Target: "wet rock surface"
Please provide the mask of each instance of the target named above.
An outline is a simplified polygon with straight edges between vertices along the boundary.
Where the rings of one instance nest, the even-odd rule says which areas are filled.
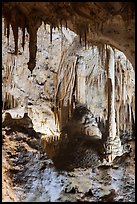
[[[10,128],[6,127],[2,129],[3,137],[2,155],[3,159],[2,167],[3,171],[2,177],[3,181],[3,193],[2,191],[3,201],[17,201],[26,202],[30,201],[35,202],[52,202],[56,201],[63,202],[126,202],[135,202],[135,181],[134,140],[130,140],[129,143],[131,150],[128,155],[124,155],[124,159],[119,160],[110,166],[103,165],[98,155],[98,151],[92,148],[92,144],[87,144],[82,141],[78,141],[74,140],[70,145],[69,142],[60,142],[64,147],[59,150],[55,160],[55,158],[51,160],[47,154],[47,153],[42,150],[40,138],[31,137],[26,133],[10,130],[7,135],[7,132]]]

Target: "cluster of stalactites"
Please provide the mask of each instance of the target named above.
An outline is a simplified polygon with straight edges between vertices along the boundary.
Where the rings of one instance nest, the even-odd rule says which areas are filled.
[[[14,96],[9,93],[6,92],[4,97],[3,104],[3,110],[10,109],[14,108],[18,106],[18,102],[14,97]]]
[[[35,67],[36,63],[37,41],[37,31],[43,21],[33,12],[27,17],[16,9],[12,9],[6,16],[4,19],[4,23],[5,27],[4,32],[8,39],[9,44],[10,28],[10,24],[13,31],[14,38],[15,44],[15,51],[14,55],[18,53],[18,29],[21,28],[22,32],[22,44],[23,50],[25,43],[25,27],[30,35],[29,40],[29,47],[30,57],[28,65],[29,70],[32,72]],[[128,71],[124,71],[120,68],[116,70],[116,100],[115,105],[116,113],[117,131],[119,135],[119,130],[131,129],[131,121],[135,122],[134,103],[134,95],[131,96],[129,88],[127,90],[127,82],[130,82],[130,76]],[[76,59],[72,60],[71,64],[63,62],[58,71],[58,75],[60,79],[60,73],[65,79],[61,82],[58,78],[58,82],[56,98],[56,105],[59,110],[56,112],[62,111],[62,107],[69,107],[67,113],[64,111],[67,115],[71,115],[72,104],[72,100],[74,89],[75,79],[74,75],[76,75],[75,66]],[[77,33],[79,34],[80,42],[85,41],[85,47],[87,47],[87,36],[90,32],[93,27],[89,24],[86,25],[80,24]],[[91,86],[97,86],[98,89],[105,80],[106,88],[107,86],[107,79],[106,72],[99,74],[97,78],[92,77],[91,73]],[[55,24],[50,22],[50,40],[52,43],[52,32],[53,28],[57,27],[61,27],[65,23],[61,21]],[[104,58],[105,48],[102,47],[99,51],[100,55],[99,62],[104,68]],[[67,85],[68,77],[69,75],[70,77],[69,83]],[[60,114],[59,118],[62,118],[64,113]],[[95,27],[100,26],[95,23]],[[105,90],[107,96],[107,87]],[[66,22],[66,30],[67,28],[67,20]],[[46,20],[44,23],[47,24]],[[62,119],[59,120],[62,121]]]
[[[124,55],[122,60],[122,55],[121,54],[121,58],[115,57],[115,107],[116,127],[117,133],[115,134],[120,135],[121,132],[127,132],[131,134],[132,134],[133,130],[133,126],[135,125],[135,103],[134,84],[132,78],[134,74],[130,62],[124,58]],[[107,106],[108,90],[108,82],[106,65],[106,46],[102,46],[97,49],[96,54],[94,53],[95,51],[93,46],[93,55],[97,55],[96,56],[98,64],[97,66],[95,65],[91,68],[91,72],[86,78],[86,83],[88,87],[92,87],[92,89],[102,90],[103,88],[104,92],[104,94],[107,103],[104,103],[105,107],[104,108],[105,112],[104,110],[100,115],[100,121],[102,121],[105,127],[106,124],[108,111],[108,110]],[[95,69],[98,69],[97,75]],[[88,104],[89,109],[91,104]],[[88,103],[88,99],[87,98],[87,103]]]
[[[15,84],[13,80],[13,71],[15,67],[16,69],[16,64],[17,64],[16,60],[16,56],[14,56],[8,53],[6,56],[7,57],[6,62],[7,63],[3,66],[4,68],[3,73],[2,77],[3,75],[2,83],[3,81],[2,88],[3,94],[2,98],[3,104],[3,109],[12,108],[16,107],[17,105],[17,101],[11,93],[14,92]]]
[[[122,132],[132,134],[134,130],[133,129],[133,128],[135,124],[135,88],[134,83],[132,78],[134,74],[133,72],[133,68],[131,68],[131,65],[127,59],[126,58],[124,63],[121,62],[124,60],[124,55],[122,61],[122,56],[119,58],[115,56],[115,68],[114,66],[115,72],[115,102],[114,100],[115,106],[116,127],[117,133],[115,134],[120,135]],[[107,99],[108,95],[108,83],[106,71],[106,66],[102,60],[101,62],[104,67],[104,72],[99,73],[97,78],[91,77],[92,78],[91,83],[92,86],[96,86],[99,90],[104,83],[104,94]],[[101,119],[105,124],[106,116],[106,115],[102,114]],[[100,56],[101,60],[102,56],[106,57],[102,52]]]
[[[35,67],[36,63],[37,42],[37,32],[43,21],[45,25],[48,24],[50,25],[50,35],[49,39],[52,44],[52,39],[53,29],[58,28],[58,29],[63,27],[64,26],[67,30],[68,26],[67,19],[61,20],[63,19],[51,19],[43,20],[35,10],[30,12],[29,15],[27,15],[21,11],[15,8],[12,8],[12,10],[4,11],[5,15],[4,16],[4,33],[7,37],[9,45],[10,29],[12,28],[14,39],[15,45],[15,49],[13,54],[17,55],[18,53],[18,45],[19,33],[19,29],[21,29],[22,33],[22,47],[24,51],[25,39],[25,34],[26,28],[29,35],[29,53],[30,55],[28,65],[28,69],[32,72]],[[86,24],[84,24],[81,22],[79,22],[78,30],[76,31],[79,36],[79,43],[83,45],[84,45],[86,49],[89,42],[87,41],[88,37],[87,38],[88,35],[91,31],[91,26],[93,30],[93,27],[97,29],[98,24],[94,23],[95,25],[90,26],[90,23]],[[75,19],[71,19],[75,22],[76,24]]]
[[[74,92],[76,72],[76,65],[77,57],[73,56],[71,56],[71,61],[69,57],[68,58],[69,53],[67,52],[63,54],[62,59],[59,65],[58,69],[58,73],[56,83],[56,89],[54,105],[54,109],[55,121],[57,123],[57,127],[59,124],[59,129],[61,130],[62,128],[67,122],[71,116],[71,115],[73,108],[73,104],[74,100],[73,96]]]
[[[4,18],[4,35],[6,35],[8,40],[8,44],[9,44],[10,30],[12,28],[14,38],[15,46],[15,50],[14,54],[18,55],[18,41],[19,35],[18,37],[19,28],[21,28],[22,32],[22,46],[24,51],[25,39],[25,28],[27,27],[26,18],[24,18],[24,16],[19,14],[17,10],[13,9],[9,14],[10,15],[5,17],[7,18]]]
[[[121,131],[125,132],[132,133],[134,124],[135,124],[135,102],[134,85],[132,81],[131,74],[130,75],[131,70],[127,68],[129,67],[124,68],[120,62],[118,59],[115,64],[115,88],[116,92],[115,105],[116,114],[117,130],[117,134],[121,133],[119,132]]]
[[[35,67],[36,63],[37,42],[37,31],[40,26],[42,22],[39,17],[38,18],[35,14],[35,12],[32,12],[27,16],[20,12],[19,11],[18,9],[14,8],[6,15],[5,16],[7,17],[4,17],[4,33],[7,37],[8,41],[8,45],[9,45],[10,29],[12,28],[14,39],[15,45],[15,49],[13,54],[17,55],[18,53],[18,47],[19,33],[19,29],[21,29],[22,33],[22,47],[24,51],[25,41],[25,30],[26,28],[29,34],[29,51],[30,57],[29,55],[28,69],[32,72]]]
[[[95,88],[100,89],[103,85],[104,87],[104,91],[105,89],[105,88],[107,80],[107,74],[105,69],[106,63],[106,45],[99,45],[98,47],[94,46],[91,46],[92,50],[91,55],[91,57],[96,58],[96,64],[93,64],[93,66],[91,66],[91,72],[86,77],[86,84],[88,84],[88,86],[93,87],[97,87]],[[105,87],[104,85],[105,83]]]
[[[56,113],[56,119],[61,127],[66,124],[70,117],[77,101],[78,100],[77,95],[77,80],[78,76],[76,62],[77,64],[77,58],[71,55],[71,62],[69,59],[69,52],[66,52],[62,57],[58,70],[57,85],[55,101]],[[115,59],[115,68],[114,66],[115,72],[115,89],[114,87],[115,95],[114,106],[115,110],[116,124],[117,135],[119,135],[121,131],[126,131],[132,133],[132,127],[135,122],[135,106],[134,85],[132,82],[130,72],[132,71],[127,67],[121,67],[124,66],[116,57]],[[104,89],[104,95],[107,102],[108,94],[108,79],[106,67],[106,47],[102,47],[102,49],[98,49],[98,67],[101,67],[96,77],[93,73],[95,71],[91,68],[91,73],[87,76],[85,76],[85,82],[86,80],[85,90],[88,82],[88,86],[93,87],[99,89]],[[106,103],[106,108],[105,106],[103,112],[100,116],[100,120],[102,121],[104,127],[106,126],[106,122],[108,118],[108,114],[107,105]],[[89,104],[86,105],[89,107]]]

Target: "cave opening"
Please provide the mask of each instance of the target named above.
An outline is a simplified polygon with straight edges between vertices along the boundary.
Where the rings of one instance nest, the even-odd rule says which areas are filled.
[[[66,19],[57,20],[56,17],[49,18],[39,13],[39,8],[30,10],[26,2],[26,7],[20,7],[19,3],[12,11],[5,3],[2,36],[2,53],[3,57],[2,80],[2,100],[3,104],[2,117],[3,144],[10,144],[11,154],[15,151],[20,152],[26,171],[26,177],[28,172],[36,173],[35,162],[42,159],[42,165],[37,166],[47,177],[52,174],[50,179],[54,178],[58,182],[56,179],[56,172],[62,175],[76,171],[83,172],[92,170],[93,175],[96,174],[98,180],[102,179],[105,182],[110,182],[115,190],[108,192],[113,198],[117,192],[116,200],[120,199],[117,190],[119,187],[119,183],[111,181],[108,177],[108,173],[112,179],[115,174],[124,178],[125,163],[130,156],[134,159],[134,149],[133,145],[135,137],[135,72],[131,58],[127,59],[133,51],[128,44],[120,47],[116,42],[120,40],[108,38],[107,33],[102,37],[93,32],[98,30],[105,33],[105,25],[97,23],[99,16],[91,27],[90,21],[76,21],[74,16],[73,23]],[[18,170],[11,169],[11,177],[17,185],[24,179],[25,172],[19,170],[22,176],[22,180],[19,175]],[[107,201],[111,198],[105,198],[93,188],[88,190],[84,196],[89,195],[95,200],[101,199]],[[76,186],[72,186],[71,190],[66,186],[64,193],[77,193],[82,192]],[[88,18],[88,12],[78,10],[76,12],[76,17],[81,14],[84,19]],[[123,27],[122,21],[120,16],[116,14],[116,19],[112,17],[112,24],[116,25],[117,19]],[[51,193],[45,199],[50,201],[59,199]],[[20,199],[28,201],[33,199],[29,197],[29,192],[25,191],[26,195]],[[74,5],[66,5],[67,12],[70,12]],[[128,46],[131,53],[125,51],[126,55],[121,51]],[[56,13],[56,4],[50,8],[50,2],[48,7]],[[41,194],[34,198],[34,200],[43,199]],[[18,177],[15,181],[12,177],[17,172]],[[24,157],[32,158],[29,163]],[[103,170],[106,180],[101,177]],[[4,145],[2,150],[9,152]],[[130,28],[130,23],[126,22],[127,27]],[[18,155],[17,164],[21,162]],[[27,19],[26,16],[27,12],[30,12]],[[35,172],[31,169],[31,164],[33,170],[33,164]],[[96,10],[100,9],[97,4]],[[121,17],[126,21],[124,15]],[[97,167],[100,173],[98,178],[98,172]],[[91,171],[88,181],[90,181]],[[117,35],[119,32],[114,30]],[[30,163],[30,169],[27,167]],[[57,11],[57,15],[61,16]],[[93,11],[92,15],[96,15]]]

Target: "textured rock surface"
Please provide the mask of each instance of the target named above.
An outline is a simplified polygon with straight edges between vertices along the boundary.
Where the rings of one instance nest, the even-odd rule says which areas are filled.
[[[36,61],[35,62],[37,47],[37,31],[40,26],[43,20],[45,24],[49,23],[51,28],[50,31],[51,35],[50,39],[52,42],[52,29],[61,25],[68,27],[80,36],[80,42],[82,37],[86,47],[87,41],[96,44],[101,43],[105,44],[109,44],[124,52],[127,57],[131,62],[134,68],[135,62],[135,47],[134,43],[135,37],[135,10],[133,2],[114,2],[116,3],[108,2],[88,2],[84,3],[80,2],[76,3],[67,2],[53,3],[48,2],[34,3],[25,2],[25,4],[20,2],[10,2],[8,3],[3,3],[3,15],[5,19],[5,27],[7,27],[7,36],[9,39],[10,32],[9,25],[11,25],[14,33],[15,48],[15,52],[17,55],[18,47],[18,28],[21,27],[23,35],[22,42],[23,48],[25,41],[25,28],[27,29],[30,35],[30,41],[29,48],[30,52],[29,67],[28,67],[31,71],[34,69]]]
[[[3,53],[2,82],[3,94],[2,98],[4,107],[3,116],[10,113],[9,117],[4,122],[6,127],[3,130],[3,200],[8,201],[99,201],[134,201],[134,146],[124,144],[123,151],[127,152],[122,156],[116,157],[114,161],[118,166],[114,166],[115,170],[109,169],[114,165],[100,165],[104,157],[104,148],[102,140],[96,141],[89,141],[89,136],[85,139],[75,137],[71,134],[71,139],[66,135],[60,134],[60,130],[69,120],[72,115],[73,127],[77,129],[76,134],[92,135],[93,132],[106,140],[106,125],[108,116],[107,101],[108,91],[106,63],[106,50],[107,46],[102,46],[98,43],[107,43],[124,51],[131,63],[126,58],[124,54],[114,49],[115,65],[115,107],[116,137],[112,144],[116,154],[121,147],[121,142],[119,136],[127,141],[132,138],[135,121],[135,80],[133,68],[130,63],[134,64],[134,4],[118,2],[116,4],[108,3],[65,3],[31,3],[18,3],[3,3],[3,14],[7,20],[6,30],[3,28]],[[87,111],[81,118],[79,110],[77,120],[73,120],[72,111],[75,107],[77,103],[84,103],[91,112]],[[68,27],[79,34],[80,39],[72,32],[63,28],[53,29],[55,26],[66,23]],[[73,171],[69,176],[67,171],[62,171],[57,168]],[[82,126],[81,130],[78,126],[79,121]],[[44,17],[44,24],[39,28]],[[89,47],[90,43],[98,45]],[[8,39],[4,36],[4,32],[6,32]],[[41,144],[46,153],[43,153]],[[65,18],[61,23],[60,18]],[[99,165],[99,171],[95,168]],[[28,114],[27,118],[22,116]],[[70,132],[73,133],[71,125]],[[29,70],[27,69],[29,60]],[[92,117],[91,111],[95,115]],[[52,158],[52,161],[46,157]],[[45,18],[45,14],[49,16]],[[23,19],[27,19],[26,23]],[[36,32],[38,37],[36,40]],[[120,132],[124,132],[123,136]],[[125,185],[127,181],[129,185]],[[18,31],[18,26],[21,27]],[[130,157],[128,158],[130,150]]]
[[[131,202],[135,202],[135,163],[134,159],[135,153],[134,144],[133,140],[128,142],[131,148],[130,156],[126,154],[123,158],[119,157],[112,166],[103,166],[99,165],[98,155],[90,148],[89,142],[83,146],[79,141],[70,144],[71,151],[67,152],[64,151],[65,154],[61,154],[62,161],[66,166],[59,170],[52,161],[53,160],[48,159],[46,153],[43,153],[40,143],[40,139],[30,137],[30,135],[19,132],[9,131],[8,128],[3,128],[2,134],[3,140],[3,150],[2,154],[3,158],[2,163],[2,194],[3,202],[25,202],[66,202],[64,201],[75,202],[82,201],[93,202],[104,201]],[[63,170],[66,167],[68,171]]]
[[[74,101],[73,97],[75,97],[75,101],[80,103],[84,101],[87,106],[93,113],[98,122],[100,122],[102,132],[104,133],[107,117],[107,75],[105,67],[105,62],[106,56],[105,51],[105,47],[98,46],[100,47],[93,46],[86,49],[80,45],[78,39],[75,34],[68,30],[64,29],[58,31],[57,29],[52,32],[52,46],[49,41],[49,26],[47,25],[45,30],[43,24],[38,31],[38,40],[37,63],[32,75],[29,70],[26,69],[27,65],[28,53],[27,46],[28,48],[27,33],[26,36],[26,44],[24,47],[24,53],[17,56],[11,54],[10,52],[13,48],[13,37],[11,32],[11,46],[6,46],[6,39],[3,35],[3,103],[8,102],[8,108],[14,108],[6,111],[10,112],[13,118],[23,117],[24,113],[27,112],[29,117],[32,119],[34,130],[42,133],[47,136],[59,136],[60,129],[66,124],[71,115],[72,108],[76,107],[71,103]],[[115,50],[116,95],[115,100],[117,131],[118,136],[120,131],[124,131],[126,130],[132,132],[132,122],[135,123],[134,94],[134,86],[135,82],[133,69],[131,64],[121,52],[117,50]],[[125,115],[125,111],[128,110],[126,117]],[[19,43],[20,45],[21,43],[20,38]],[[124,103],[125,108],[122,107]],[[5,54],[8,50],[9,53]],[[43,33],[45,34],[43,39]],[[57,109],[54,111],[54,107]]]

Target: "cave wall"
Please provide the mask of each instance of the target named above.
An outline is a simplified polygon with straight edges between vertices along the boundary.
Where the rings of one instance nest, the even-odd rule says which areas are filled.
[[[19,55],[17,56],[13,54],[14,48],[14,39],[12,29],[11,31],[10,40],[9,38],[10,43],[7,45],[7,40],[4,34],[4,30],[3,28],[2,38],[3,42],[2,49],[3,60],[2,81],[2,95],[3,105],[7,103],[10,105],[4,108],[9,109],[6,111],[10,112],[13,118],[23,117],[24,112],[28,112],[29,116],[32,118],[36,131],[40,131],[44,133],[48,132],[50,134],[49,128],[47,127],[51,126],[55,132],[57,128],[54,119],[54,114],[51,109],[53,105],[52,104],[54,100],[55,96],[55,89],[57,77],[57,72],[61,57],[62,54],[71,44],[76,34],[68,30],[62,29],[53,29],[52,40],[53,40],[53,44],[50,43],[50,26],[42,24],[38,31],[38,49],[36,59],[37,60],[36,67],[31,74],[27,68],[27,64],[29,57],[29,52],[28,48],[29,44],[29,36],[26,31],[25,38],[26,43],[23,50],[21,45],[22,41],[22,33],[19,29],[19,38],[18,43]],[[17,103],[13,105],[10,95],[12,95]],[[4,28],[4,23],[2,27]]]

